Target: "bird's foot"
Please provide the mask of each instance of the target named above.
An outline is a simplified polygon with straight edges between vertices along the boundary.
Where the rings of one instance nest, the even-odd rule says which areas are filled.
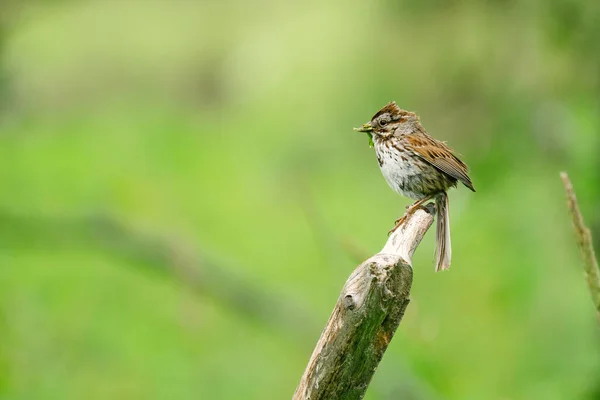
[[[401,217],[395,220],[395,226],[388,232],[388,236],[392,234],[396,230],[413,214],[420,208],[424,208],[424,203],[430,199],[430,196],[426,198],[418,201],[417,201],[411,205],[406,206],[406,213]]]
[[[407,215],[404,215],[396,220],[395,222],[395,226],[388,232],[388,236],[390,235],[402,225],[406,220]]]

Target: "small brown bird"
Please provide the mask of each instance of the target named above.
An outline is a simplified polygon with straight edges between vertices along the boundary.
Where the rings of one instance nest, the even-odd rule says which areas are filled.
[[[413,213],[428,200],[435,199],[436,217],[436,272],[450,268],[451,258],[451,247],[447,190],[459,181],[474,192],[474,187],[468,175],[468,166],[460,160],[446,144],[431,137],[420,124],[418,116],[414,113],[401,109],[392,101],[376,113],[369,122],[354,130],[368,133],[372,145],[374,145],[379,165],[385,179],[391,188],[398,193],[417,201],[409,207],[405,216],[397,220],[392,232],[402,224],[406,217]]]

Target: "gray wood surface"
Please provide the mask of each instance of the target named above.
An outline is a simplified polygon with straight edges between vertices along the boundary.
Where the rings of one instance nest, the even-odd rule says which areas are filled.
[[[408,303],[412,281],[412,255],[433,221],[434,210],[433,205],[429,203],[427,210],[419,209],[398,229],[389,237],[382,251],[369,258],[357,267],[346,281],[336,305],[319,339],[295,393],[293,399],[359,399],[363,398],[376,369],[401,321]]]

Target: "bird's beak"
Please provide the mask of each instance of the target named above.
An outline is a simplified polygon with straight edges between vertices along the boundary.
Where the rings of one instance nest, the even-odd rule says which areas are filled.
[[[361,128],[353,128],[354,131],[363,132],[372,132],[373,130],[373,128],[370,123],[364,123]]]

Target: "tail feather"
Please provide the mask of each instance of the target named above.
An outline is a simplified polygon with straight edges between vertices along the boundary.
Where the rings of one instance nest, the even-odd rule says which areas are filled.
[[[444,192],[436,198],[436,249],[435,253],[436,265],[436,272],[449,269],[451,261],[451,243],[450,234],[449,211],[449,203],[447,193]]]

